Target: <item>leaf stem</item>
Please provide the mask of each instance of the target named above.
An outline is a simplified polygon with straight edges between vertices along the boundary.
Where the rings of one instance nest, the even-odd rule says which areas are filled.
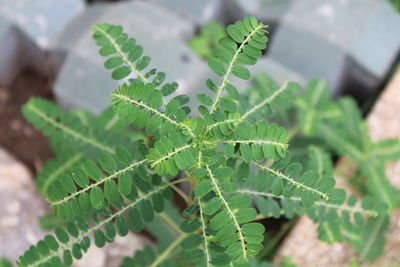
[[[259,109],[266,105],[271,103],[275,98],[285,90],[288,88],[288,82],[285,82],[281,87],[270,96],[263,101],[257,105],[256,105],[251,109],[248,111],[243,115],[242,115],[241,119],[245,119],[250,115],[257,111]]]
[[[158,187],[152,191],[145,194],[140,198],[137,199],[116,212],[109,217],[100,222],[92,227],[85,231],[80,233],[75,239],[60,247],[55,251],[49,254],[45,257],[25,267],[34,267],[39,266],[54,257],[58,255],[67,249],[71,248],[74,244],[79,242],[83,240],[87,236],[112,220],[121,215],[129,209],[135,206],[139,203],[144,199],[148,199],[154,194],[164,189],[170,185],[166,184]],[[175,183],[180,182],[178,181],[180,180],[172,182]]]
[[[292,227],[297,221],[297,218],[290,220],[283,225],[278,232],[278,233],[275,234],[271,240],[269,240],[263,250],[259,253],[257,257],[258,259],[262,259],[269,254],[272,250],[285,235]]]
[[[100,143],[95,139],[92,139],[58,122],[54,119],[49,116],[33,105],[29,104],[28,108],[37,115],[47,122],[60,130],[65,133],[73,137],[93,146],[94,147],[112,154],[114,153],[114,148],[109,147]]]
[[[339,211],[347,211],[351,213],[359,213],[374,217],[378,216],[378,213],[374,211],[370,210],[364,210],[356,207],[352,207],[344,205],[338,205],[325,202],[326,201],[319,200],[314,203],[315,205],[335,209]],[[237,191],[237,193],[241,193],[245,194],[256,195],[262,196],[270,198],[289,199],[293,201],[300,202],[301,202],[301,198],[293,196],[289,198],[285,198],[284,196],[280,195],[276,195],[272,193],[253,191],[255,190],[246,189],[242,189]]]
[[[92,27],[94,29],[92,30],[98,31],[104,35],[109,41],[116,50],[118,54],[122,57],[123,62],[128,65],[131,69],[133,71],[137,74],[139,78],[145,82],[149,82],[148,81],[144,75],[138,70],[137,70],[135,65],[126,57],[125,53],[123,53],[120,47],[117,42],[113,39],[111,35],[110,35],[100,27],[99,27],[96,25]]]
[[[186,125],[175,120],[169,117],[163,113],[149,106],[141,101],[136,100],[124,95],[117,92],[113,92],[111,95],[115,97],[131,103],[147,110],[158,116],[179,128],[186,130],[193,138],[195,136],[191,129]]]
[[[174,242],[170,244],[168,248],[164,250],[162,254],[159,255],[156,259],[150,266],[151,267],[155,267],[159,265],[161,263],[167,258],[171,255],[171,253],[180,243],[187,235],[185,234],[181,234]]]
[[[207,164],[206,167],[208,173],[210,177],[210,179],[216,192],[216,193],[221,200],[233,222],[234,222],[235,227],[238,232],[239,238],[240,243],[244,260],[247,260],[247,253],[246,249],[245,240],[239,224],[236,218],[234,213],[230,208],[227,202],[223,196],[221,190],[220,190],[218,185],[211,170]]]
[[[207,267],[209,267],[211,266],[211,262],[210,253],[209,253],[207,237],[206,232],[206,226],[203,215],[203,209],[202,204],[200,198],[198,200],[199,208],[200,218],[202,225],[202,234],[204,242],[204,245],[206,257],[206,261]]]
[[[253,31],[249,33],[243,42],[241,43],[239,47],[235,52],[230,63],[221,83],[221,84],[218,88],[217,95],[213,102],[211,110],[211,114],[212,113],[214,112],[219,101],[222,93],[226,85],[229,83],[228,78],[230,75],[232,71],[233,67],[236,62],[237,58],[245,45],[246,45],[254,34],[259,30],[265,27],[263,24],[259,24]]]
[[[58,201],[54,202],[49,201],[52,206],[60,205],[61,204],[65,203],[79,195],[89,190],[114,178],[124,173],[132,170],[136,167],[141,165],[145,163],[148,160],[145,160],[147,159],[136,162],[134,162],[128,166],[110,175],[103,178],[97,182],[86,187],[62,199]]]

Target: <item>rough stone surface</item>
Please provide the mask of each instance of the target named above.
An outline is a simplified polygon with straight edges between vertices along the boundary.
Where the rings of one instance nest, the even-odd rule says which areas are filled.
[[[308,0],[306,1],[297,1],[291,8],[284,18],[284,23],[296,26],[299,29],[310,32],[338,46],[351,56],[358,60],[361,65],[380,78],[385,74],[400,48],[400,15],[392,6],[388,1],[360,0],[347,0],[337,1],[331,0],[322,2],[318,0]]]
[[[283,17],[294,1],[292,0],[237,0],[236,2],[240,11],[242,12],[238,13],[243,16],[256,16],[260,20],[269,24],[274,23],[279,23],[279,20]]]
[[[38,241],[46,234],[39,228],[38,221],[39,217],[45,213],[48,208],[48,206],[43,199],[37,192],[30,173],[25,166],[24,166],[1,148],[0,149],[0,233],[0,257],[5,257],[13,261],[17,259],[20,254]]]
[[[40,46],[44,48],[48,47],[50,42],[70,19],[80,10],[84,7],[84,0],[37,0],[33,1],[27,0],[0,0],[0,14],[7,18],[15,24],[25,33]]]
[[[269,57],[262,57],[257,63],[257,64],[253,66],[249,66],[249,69],[253,76],[262,73],[266,73],[272,77],[276,82],[281,84],[287,81],[292,81],[297,82],[303,85],[307,84],[306,83],[306,79],[294,70],[286,67],[280,63]]]
[[[106,261],[104,267],[118,267],[125,256],[129,256],[130,257],[134,255],[137,250],[143,249],[145,244],[149,244],[149,240],[139,235],[130,232],[127,236],[123,237],[116,237],[115,241],[111,244],[107,245],[106,250]],[[90,265],[85,265],[88,266]]]
[[[158,2],[166,5],[174,10],[178,11],[181,14],[191,19],[197,24],[203,24],[211,20],[216,19],[220,12],[222,4],[222,0],[206,0],[198,1],[176,0],[155,0]]]
[[[128,233],[128,235],[124,237],[117,236],[113,243],[107,244],[104,248],[99,248],[94,245],[91,246],[88,251],[81,260],[74,262],[74,267],[118,267],[122,261],[123,257],[128,256],[133,256],[136,250],[142,249],[146,243],[150,243],[147,239],[143,237],[133,233]]]
[[[327,266],[331,267],[338,266],[343,266],[349,263],[353,259],[358,257],[351,247],[345,244],[337,244],[330,246],[318,240],[316,226],[312,221],[305,217],[303,217],[285,240],[275,259],[277,262],[285,256],[290,256],[292,261],[300,266]],[[394,77],[379,99],[374,108],[368,117],[368,124],[371,136],[374,141],[390,138],[400,138],[400,69],[398,69]],[[383,255],[375,261],[364,265],[379,266],[384,266],[400,264],[399,252],[400,250],[400,210],[397,210],[392,214],[390,227],[386,236],[387,239]],[[398,188],[400,188],[400,162],[387,164],[386,173],[391,183]],[[350,190],[346,182],[346,178],[350,176],[342,172],[337,172],[340,187]],[[344,158],[338,165],[336,170],[339,168],[351,173],[352,168]]]
[[[400,49],[400,14],[396,12],[388,1],[362,0],[321,1],[317,0],[307,0],[305,1],[295,1],[284,15],[280,26],[276,33],[271,47],[270,54],[273,58],[285,65],[297,70],[303,75],[308,78],[320,77],[326,80],[331,87],[337,90],[343,79],[347,78],[345,71],[345,59],[349,58],[357,63],[356,67],[363,69],[377,80],[370,85],[376,85],[383,80]],[[362,74],[355,78],[363,79]]]
[[[284,66],[280,63],[269,57],[263,57],[258,60],[256,65],[251,66],[247,66],[251,74],[252,78],[259,74],[266,74],[270,76],[273,80],[279,84],[283,84],[286,81],[292,81],[297,82],[304,86],[306,83],[306,79],[295,71]],[[233,76],[229,79],[235,86],[239,92],[244,92],[251,87],[251,80],[242,80]]]
[[[47,68],[44,59],[45,55],[33,41],[32,41],[6,18],[0,14],[0,85],[7,86],[13,81],[20,70],[25,67],[34,67],[39,73],[44,73]]]
[[[149,55],[152,59],[150,66],[166,72],[168,81],[177,81],[180,85],[177,93],[186,93],[190,94],[204,89],[203,80],[210,75],[207,65],[194,55],[187,45],[185,39],[194,34],[195,28],[193,22],[185,18],[181,18],[162,5],[152,2],[131,1],[133,2],[121,2],[113,5],[99,4],[90,7],[82,13],[67,27],[59,38],[55,45],[60,49],[70,51],[56,82],[54,89],[57,98],[64,106],[86,108],[97,113],[108,105],[109,93],[116,88],[119,83],[111,79],[110,72],[103,68],[104,58],[98,55],[98,49],[91,38],[92,32],[88,29],[89,25],[106,22],[123,25],[126,32],[137,40],[144,48],[144,54]],[[80,32],[73,32],[79,28],[84,29]]]
[[[346,56],[340,48],[332,43],[328,42],[321,37],[303,29],[289,24],[283,24],[276,33],[270,47],[269,54],[271,58],[288,68],[296,70],[307,79],[311,79],[317,77],[323,78],[331,88],[337,88],[340,80],[342,67],[343,68]]]

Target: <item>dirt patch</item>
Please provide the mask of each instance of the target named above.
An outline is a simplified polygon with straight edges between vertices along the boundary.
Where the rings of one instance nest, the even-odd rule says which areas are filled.
[[[11,85],[7,88],[0,88],[0,146],[4,148],[25,164],[35,174],[41,169],[43,165],[52,155],[48,143],[47,138],[43,136],[40,132],[34,129],[23,117],[21,113],[21,106],[26,103],[31,96],[39,96],[48,99],[53,99],[51,88],[53,79],[48,77],[41,76],[32,69],[24,69],[17,77]]]

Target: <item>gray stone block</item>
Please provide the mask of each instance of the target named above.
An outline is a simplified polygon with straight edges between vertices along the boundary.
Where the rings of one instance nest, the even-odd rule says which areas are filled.
[[[0,15],[1,15],[7,18],[16,25],[28,36],[33,40],[41,47],[46,48],[52,40],[72,17],[84,7],[84,0],[37,0],[33,1],[21,0],[0,0]]]
[[[33,41],[32,41],[22,32],[7,19],[0,15],[0,85],[6,87],[13,81],[20,70],[25,67],[33,67],[40,73],[46,72],[47,66],[44,59],[45,55]]]
[[[249,67],[253,77],[254,76],[260,73],[266,73],[272,77],[277,83],[282,84],[286,81],[291,81],[300,83],[301,85],[305,85],[308,80],[303,76],[299,73],[292,69],[286,67],[280,63],[269,57],[262,57],[257,63],[256,65]]]
[[[130,1],[132,2],[121,2],[113,5],[101,4],[90,6],[69,25],[63,31],[65,35],[61,35],[55,44],[59,49],[69,51],[65,62],[54,86],[54,91],[58,101],[70,108],[73,107],[86,108],[93,112],[98,113],[109,104],[109,93],[117,87],[119,83],[111,79],[110,72],[103,68],[104,59],[98,53],[98,49],[91,37],[93,33],[88,29],[89,25],[106,22],[123,25],[126,32],[137,40],[144,48],[144,53],[152,58],[150,66],[167,73],[167,81],[177,81],[180,86],[176,94],[183,93],[193,95],[205,89],[204,80],[210,73],[207,64],[200,60],[187,46],[185,39],[193,34],[195,29],[193,22],[186,18],[179,17],[169,9],[154,2]],[[74,29],[83,29],[78,33],[74,32]],[[71,40],[66,43],[62,40]]]
[[[233,76],[229,79],[235,86],[239,92],[244,92],[251,87],[251,81],[256,75],[261,74],[266,74],[272,78],[276,82],[279,84],[283,84],[285,81],[289,81],[298,82],[299,84],[304,86],[309,80],[303,76],[299,73],[294,70],[287,67],[278,62],[272,58],[267,56],[264,56],[258,60],[256,64],[252,66],[247,66],[247,67],[251,73],[251,80],[242,80]]]
[[[287,68],[297,71],[299,74],[307,79],[311,79],[317,77],[323,78],[331,88],[338,88],[346,56],[344,52],[341,48],[319,36],[288,24],[283,24],[276,33],[270,47],[270,57]]]
[[[237,6],[240,16],[256,16],[259,20],[269,24],[275,24],[279,23],[280,19],[283,17],[294,1],[292,0],[236,0]]]
[[[222,0],[203,0],[199,1],[177,0],[155,0],[158,2],[164,4],[174,10],[185,16],[186,16],[192,20],[197,24],[203,24],[218,17],[221,11],[222,5]]]
[[[364,68],[380,79],[385,75],[400,49],[400,15],[391,5],[388,1],[362,0],[345,0],[341,1],[331,0],[327,1],[313,0],[308,0],[304,1],[296,1],[285,15],[283,23],[299,30],[313,34],[329,42],[343,50],[343,53],[359,62],[360,66]],[[304,46],[298,46],[298,50],[302,50]],[[286,46],[282,43],[275,46]],[[283,31],[288,28],[284,28],[278,31]],[[286,35],[290,34],[292,32],[287,32]]]
[[[18,49],[17,47],[18,39],[17,29],[11,25],[8,21],[0,16],[0,85],[7,85],[11,83],[15,76],[18,70],[19,65],[16,61],[16,57]]]

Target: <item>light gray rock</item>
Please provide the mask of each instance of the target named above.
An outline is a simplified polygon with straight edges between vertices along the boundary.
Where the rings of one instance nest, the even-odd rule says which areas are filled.
[[[42,48],[47,48],[51,41],[74,15],[84,7],[84,0],[37,0],[33,1],[25,0],[0,0],[0,15],[1,15],[7,18],[16,25]]]
[[[164,4],[172,9],[177,11],[181,14],[193,20],[197,24],[203,24],[218,17],[221,11],[222,5],[222,0],[203,0],[199,1],[177,0],[155,0],[158,2]]]
[[[204,79],[211,75],[207,65],[194,54],[187,45],[185,39],[194,34],[195,26],[191,20],[178,16],[168,8],[155,2],[130,1],[132,2],[122,2],[111,5],[101,4],[90,6],[69,25],[64,29],[64,33],[60,36],[54,46],[61,50],[68,51],[68,55],[55,84],[54,91],[58,101],[67,107],[74,107],[85,108],[97,114],[109,104],[109,93],[117,87],[119,83],[111,79],[110,72],[103,68],[104,59],[98,53],[98,49],[91,37],[93,33],[88,29],[89,25],[106,22],[123,25],[126,32],[137,40],[144,48],[144,54],[149,55],[152,59],[150,66],[167,73],[167,81],[177,81],[180,86],[176,94],[184,93],[193,96],[201,90],[205,90]]]
[[[280,63],[269,57],[263,57],[259,59],[256,65],[249,67],[249,69],[253,76],[254,76],[260,73],[266,73],[274,79],[277,83],[282,84],[286,81],[291,81],[301,83],[299,84],[304,85],[307,83],[307,79],[300,74],[294,70],[286,67]]]
[[[275,35],[270,48],[270,57],[287,68],[295,70],[302,76],[307,79],[311,79],[316,77],[320,77],[324,79],[330,87],[336,89],[339,85],[346,56],[343,50],[339,47],[332,43],[327,41],[319,36],[303,30],[293,25],[283,24]]]
[[[106,253],[106,259],[104,267],[116,267],[120,266],[123,258],[127,256],[130,257],[135,254],[136,250],[142,250],[146,244],[150,244],[150,241],[144,237],[131,232],[127,236],[123,237],[116,237],[113,243],[109,244],[105,247]],[[85,265],[81,267],[88,266],[93,266],[91,265]]]
[[[44,73],[47,68],[44,60],[45,56],[36,44],[32,41],[22,32],[7,19],[0,15],[0,85],[6,87],[13,81],[20,70],[25,67],[33,67],[40,73]]]
[[[17,32],[16,28],[11,25],[8,21],[0,16],[0,84],[7,86],[14,79],[17,72],[19,66],[16,61],[18,37],[17,36]]]
[[[362,68],[354,73],[366,73],[377,80],[369,84],[375,85],[383,80],[400,49],[400,14],[393,9],[388,1],[362,0],[343,0],[339,1],[333,0],[326,1],[312,0],[304,1],[295,1],[283,18],[281,25],[275,35],[272,44],[270,54],[274,59],[291,68],[297,70],[307,78],[320,77],[326,80],[331,87],[337,90],[339,85],[345,82],[348,77],[345,68],[346,64],[351,64],[347,68]],[[362,76],[350,78],[362,79]]]
[[[276,82],[279,84],[282,84],[286,81],[291,81],[296,82],[303,86],[307,84],[308,80],[303,76],[294,70],[287,67],[276,61],[273,58],[266,56],[261,57],[254,66],[246,66],[249,70],[251,74],[251,80],[242,80],[233,76],[229,79],[235,86],[239,92],[243,93],[252,86],[251,83],[252,78],[260,74],[266,74]]]
[[[0,150],[0,235],[0,255],[14,261],[31,245],[35,243],[44,237],[45,232],[40,229],[38,221],[39,217],[44,214],[49,207],[41,196],[37,192],[31,175],[25,166],[16,160],[0,147]]]
[[[236,0],[237,10],[236,12],[239,16],[234,19],[239,19],[244,16],[256,16],[257,18],[265,23],[271,24],[275,24],[279,23],[280,19],[283,17],[294,1],[292,0]]]
[[[73,266],[76,267],[118,267],[122,261],[123,257],[134,255],[135,251],[143,249],[144,245],[150,243],[147,239],[139,235],[130,232],[127,236],[123,237],[117,236],[116,237],[113,243],[108,243],[104,248],[99,248],[94,245],[90,247],[87,253],[85,253],[82,259],[74,262]]]

